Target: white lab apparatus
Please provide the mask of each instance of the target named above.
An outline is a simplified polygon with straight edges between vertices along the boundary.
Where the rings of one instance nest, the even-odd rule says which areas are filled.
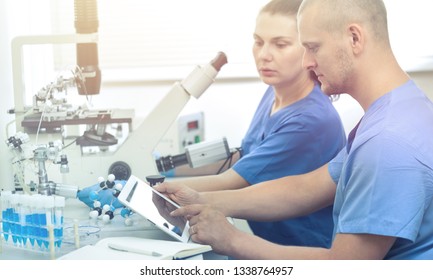
[[[139,127],[130,133],[125,141],[122,145],[113,155],[93,157],[92,156],[86,157],[82,172],[79,176],[84,179],[88,178],[90,183],[96,175],[99,176],[114,173],[113,170],[118,170],[129,169],[124,172],[133,173],[139,177],[144,178],[149,175],[158,174],[154,153],[155,149],[170,127],[176,120],[184,107],[192,96],[196,98],[200,97],[204,92],[213,82],[222,66],[227,63],[227,59],[224,53],[220,52],[211,62],[204,66],[197,66],[190,75],[180,82],[175,82],[168,92],[146,117]]]

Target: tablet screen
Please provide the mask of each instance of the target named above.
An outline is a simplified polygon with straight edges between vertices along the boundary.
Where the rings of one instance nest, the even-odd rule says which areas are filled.
[[[183,220],[176,220],[176,225],[163,217],[159,212],[154,202],[155,200],[161,202],[161,198],[164,199],[163,203],[168,202],[173,207],[179,207],[176,203],[155,190],[146,183],[135,176],[131,175],[131,176],[123,188],[118,198],[120,202],[138,214],[139,214],[164,231],[176,239],[184,242],[188,242],[188,231],[187,226]],[[179,228],[185,229],[179,234]],[[182,221],[182,225],[179,225],[180,221]],[[175,229],[177,225],[177,229]]]

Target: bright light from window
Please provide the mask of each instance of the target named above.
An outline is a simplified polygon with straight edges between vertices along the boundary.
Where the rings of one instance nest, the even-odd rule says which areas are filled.
[[[433,1],[421,0],[384,0],[388,13],[389,29],[391,42],[395,55],[404,68],[409,71],[428,70],[433,69],[433,36],[430,35],[433,24],[433,19],[432,15],[433,7]]]
[[[251,51],[253,30],[256,16],[259,10],[269,0],[221,0],[217,1],[199,0],[99,0],[98,4],[100,25],[99,30],[99,54],[100,65],[104,72],[104,79],[126,80],[179,79],[189,72],[193,65],[205,63],[219,51],[225,51],[230,61],[220,76],[241,77],[257,77]],[[433,70],[433,36],[430,35],[433,24],[433,1],[421,0],[384,0],[388,10],[389,26],[392,46],[398,59],[407,71]],[[59,34],[74,33],[74,1],[42,0],[7,0],[9,31],[14,35]],[[53,54],[56,68],[63,70],[75,64],[75,45],[63,45],[48,48],[44,53],[44,58],[40,57],[41,51],[36,51],[37,55],[31,54],[27,60],[31,67],[37,67],[36,76],[45,71],[40,69],[41,64],[52,61],[45,56]],[[46,65],[46,69],[52,69],[52,65]]]
[[[190,67],[197,64],[206,63],[215,56],[218,51],[222,51],[226,53],[229,59],[228,69],[243,69],[235,75],[256,75],[251,49],[253,41],[252,36],[257,14],[260,9],[269,0],[221,0],[217,1],[185,0],[180,1],[168,0],[151,1],[147,0],[104,0],[98,1],[99,29],[99,59],[101,68],[105,73],[110,70],[119,68],[139,71],[143,73],[147,69],[153,69],[148,75],[157,79],[158,72],[165,76],[171,78],[170,70],[177,72],[179,67]],[[73,1],[53,1],[53,29],[57,33],[74,32]],[[62,65],[68,65],[74,62],[74,56],[67,55],[74,52],[74,48],[60,47],[55,64]],[[118,76],[125,72],[116,72]]]

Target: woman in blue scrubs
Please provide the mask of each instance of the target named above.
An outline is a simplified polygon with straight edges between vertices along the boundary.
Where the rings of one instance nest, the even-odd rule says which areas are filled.
[[[340,118],[329,97],[323,93],[313,73],[305,69],[302,64],[304,50],[298,39],[296,14],[302,0],[273,0],[263,7],[257,17],[254,33],[253,53],[258,73],[262,81],[269,86],[264,94],[242,143],[240,157],[232,167],[219,174],[194,177],[177,181],[199,191],[223,190],[244,188],[257,183],[290,175],[306,173],[319,167],[331,160],[345,146],[346,136]],[[269,241],[286,245],[330,247],[333,227],[332,214],[332,206],[306,216],[282,221],[270,222],[247,221],[255,234]],[[187,175],[178,168],[175,176]]]

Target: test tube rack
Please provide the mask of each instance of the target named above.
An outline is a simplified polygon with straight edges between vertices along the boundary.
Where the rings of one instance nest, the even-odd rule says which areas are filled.
[[[49,252],[53,253],[62,247],[63,237],[63,209],[65,205],[65,198],[60,196],[51,196],[36,194],[33,195],[14,193],[4,190],[1,194],[1,206],[2,210],[1,221],[0,234],[2,245],[12,246],[17,248],[42,252]]]

